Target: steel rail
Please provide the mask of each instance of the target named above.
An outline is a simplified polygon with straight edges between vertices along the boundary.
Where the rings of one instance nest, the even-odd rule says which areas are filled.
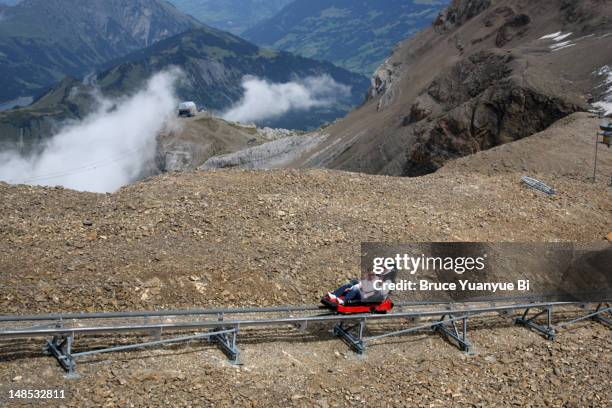
[[[125,332],[150,332],[155,330],[170,331],[182,331],[212,328],[245,327],[291,325],[302,323],[337,322],[361,320],[373,321],[420,317],[432,317],[448,315],[448,313],[473,315],[492,312],[510,311],[510,310],[582,304],[574,302],[547,302],[543,303],[516,304],[487,307],[468,307],[452,309],[447,308],[440,310],[399,312],[387,314],[328,315],[236,320],[223,320],[130,325],[103,326],[91,327],[62,327],[31,329],[17,329],[0,331],[0,338],[13,338],[53,336],[68,336]]]
[[[61,320],[76,320],[99,319],[148,317],[189,316],[207,315],[232,314],[249,314],[270,313],[293,312],[303,312],[321,310],[326,309],[320,305],[302,305],[300,306],[288,305],[286,306],[255,308],[228,308],[165,310],[155,311],[82,313],[62,313],[48,314],[26,315],[0,315],[0,322],[52,321]],[[397,307],[437,305],[445,305],[450,303],[440,301],[438,302],[398,302],[394,304]]]
[[[74,320],[105,319],[147,317],[194,316],[204,315],[235,314],[249,314],[316,311],[326,309],[320,305],[288,305],[284,306],[257,308],[231,308],[197,309],[165,310],[151,311],[115,312],[79,313],[60,313],[28,315],[12,315],[0,314],[0,323],[17,322],[51,321]],[[495,299],[490,299],[486,298],[472,302],[455,302],[433,301],[428,302],[418,301],[412,301],[396,302],[394,307],[422,306],[453,305],[461,305],[479,303],[503,303],[510,302],[513,300]],[[561,303],[576,304],[580,302],[563,302]],[[528,298],[522,298],[521,300],[528,300]]]
[[[0,322],[40,321],[69,320],[103,319],[120,318],[153,317],[184,316],[212,315],[227,314],[248,314],[269,313],[292,312],[300,312],[321,310],[321,306],[315,305],[309,305],[305,306],[285,306],[261,308],[234,308],[202,309],[169,310],[155,311],[123,312],[78,313],[67,313],[32,315],[0,315]]]

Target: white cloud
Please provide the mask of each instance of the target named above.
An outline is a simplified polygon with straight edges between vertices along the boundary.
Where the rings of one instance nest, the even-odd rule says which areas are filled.
[[[34,156],[23,157],[13,152],[0,152],[0,180],[12,183],[40,185],[60,185],[77,190],[99,192],[111,192],[139,178],[142,174],[145,165],[153,159],[156,151],[156,138],[174,112],[177,102],[174,92],[175,83],[181,74],[176,68],[154,75],[141,90],[132,96],[115,100],[105,99],[99,101],[99,110],[80,121],[68,124],[45,144],[41,153]]]
[[[285,83],[272,83],[256,77],[248,76],[243,78],[244,95],[240,101],[235,104],[221,116],[226,120],[245,123],[250,122],[258,122],[279,117],[292,111],[305,111],[317,107],[331,106],[337,101],[350,95],[351,87],[338,83],[328,75],[314,77],[308,77],[302,80]]]

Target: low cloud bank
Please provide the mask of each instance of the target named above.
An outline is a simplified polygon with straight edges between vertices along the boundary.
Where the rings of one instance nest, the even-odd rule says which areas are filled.
[[[244,92],[243,98],[222,114],[223,118],[230,121],[246,123],[263,121],[278,118],[292,111],[306,111],[314,108],[331,106],[339,100],[349,97],[351,93],[350,86],[340,84],[328,75],[308,77],[301,80],[284,83],[274,83],[252,76],[244,76],[242,85]]]
[[[0,180],[16,184],[47,185],[58,185],[82,191],[103,192],[111,192],[138,179],[143,173],[145,166],[154,158],[156,150],[156,137],[173,114],[178,101],[175,95],[175,84],[181,75],[178,68],[155,74],[139,92],[130,97],[114,100],[101,98],[97,111],[80,121],[68,124],[48,141],[43,148],[41,153],[34,156],[24,157],[15,152],[0,152]]]

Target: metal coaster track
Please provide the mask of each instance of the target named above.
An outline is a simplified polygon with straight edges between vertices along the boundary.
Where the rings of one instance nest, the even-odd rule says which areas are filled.
[[[332,313],[322,313],[321,307],[315,305],[253,308],[174,310],[151,312],[85,313],[29,315],[0,315],[0,340],[19,338],[48,338],[44,351],[56,358],[69,375],[74,375],[78,358],[90,355],[204,339],[217,344],[233,363],[239,363],[239,351],[237,347],[237,336],[240,329],[245,328],[261,329],[282,326],[294,326],[304,330],[308,324],[335,323],[332,333],[342,339],[357,353],[365,353],[367,344],[380,339],[425,330],[431,330],[439,333],[455,344],[463,351],[469,352],[471,347],[467,334],[469,318],[494,313],[509,315],[518,311],[523,313],[514,322],[538,332],[550,340],[554,340],[558,330],[571,324],[588,319],[592,319],[610,327],[612,323],[612,309],[607,301],[598,303],[582,304],[571,302],[554,302],[497,304],[477,303],[468,304],[418,303],[397,303],[394,313],[378,314],[340,315]],[[124,334],[128,333],[155,336],[156,340],[147,342],[92,350],[75,353],[72,349],[76,336]],[[366,337],[366,324],[385,322],[395,320],[419,320],[420,324],[372,336]],[[553,308],[572,306],[589,311],[570,321],[553,324]],[[181,332],[187,335],[162,340],[162,335],[171,334],[176,335]]]

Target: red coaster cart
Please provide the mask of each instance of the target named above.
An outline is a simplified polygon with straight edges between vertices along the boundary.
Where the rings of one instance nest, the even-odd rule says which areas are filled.
[[[364,302],[360,301],[348,302],[341,304],[337,299],[343,299],[343,297],[332,299],[327,295],[321,299],[321,303],[330,309],[340,314],[352,314],[375,313],[384,314],[392,310],[394,305],[390,298],[387,298],[379,302]]]

